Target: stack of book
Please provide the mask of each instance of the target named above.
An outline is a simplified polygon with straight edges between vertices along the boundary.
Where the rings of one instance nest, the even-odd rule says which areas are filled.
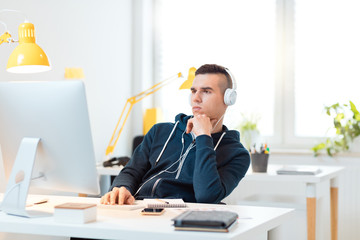
[[[280,175],[315,175],[321,173],[321,169],[317,168],[319,167],[307,166],[285,166],[275,171]]]
[[[238,214],[233,212],[227,211],[219,211],[215,210],[211,211],[203,210],[190,210],[184,212],[173,219],[174,223],[175,230],[192,231],[199,231],[222,232],[229,232],[230,228],[237,222]]]
[[[96,221],[97,215],[97,205],[95,204],[81,203],[76,203],[68,202],[54,207],[54,218],[56,222],[69,223],[86,223]]]

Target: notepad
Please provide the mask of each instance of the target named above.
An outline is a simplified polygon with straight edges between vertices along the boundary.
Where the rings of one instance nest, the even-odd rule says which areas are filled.
[[[149,208],[183,208],[187,207],[185,202],[181,199],[144,199],[144,204]]]

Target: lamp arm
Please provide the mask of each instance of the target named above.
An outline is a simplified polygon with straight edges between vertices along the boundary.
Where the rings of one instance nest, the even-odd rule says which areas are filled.
[[[179,73],[168,78],[156,84],[140,93],[132,97],[136,98],[135,99],[135,103],[139,102],[140,101],[147,96],[148,96],[154,93],[172,81],[178,78],[182,77],[182,75],[180,71]]]
[[[110,141],[106,149],[106,156],[107,156],[113,152],[118,141],[120,135],[122,131],[133,106],[135,104],[134,100],[135,98],[133,97],[129,97],[131,98],[128,98],[121,113],[120,117],[116,125],[115,129],[113,133]],[[121,121],[125,112],[126,111],[126,114],[125,119],[124,119],[121,124]],[[120,126],[120,130],[119,128]]]
[[[110,141],[106,149],[106,156],[107,156],[113,152],[126,122],[134,104],[135,104],[140,101],[144,98],[154,93],[172,81],[178,78],[182,77],[181,71],[180,73],[162,81],[154,85],[148,89],[132,97],[128,98],[122,111],[113,133]],[[124,119],[121,124],[121,120],[123,119],[123,117],[126,110],[126,115]]]

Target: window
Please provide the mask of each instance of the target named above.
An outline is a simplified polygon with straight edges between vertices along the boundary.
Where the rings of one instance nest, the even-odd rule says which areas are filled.
[[[254,115],[259,117],[259,129],[265,141],[276,148],[297,147],[309,148],[323,136],[332,123],[323,110],[325,105],[352,100],[360,109],[360,95],[358,91],[360,84],[360,31],[357,25],[360,20],[360,3],[356,0],[337,1],[333,0],[228,0],[198,0],[194,1],[186,0],[155,0],[155,82],[160,81],[180,71],[186,74],[189,68],[193,66],[198,67],[205,63],[215,63],[228,67],[236,78],[238,87],[238,99],[236,105],[229,107],[224,123],[230,128],[236,127],[242,119],[242,113],[246,115]],[[189,93],[184,90],[178,91],[181,81],[178,81],[156,95],[156,105],[161,106],[166,121],[173,121],[175,115],[179,112],[191,113],[188,97]]]
[[[325,105],[329,106],[337,102],[345,103],[351,100],[360,108],[360,99],[359,89],[360,83],[360,30],[358,24],[360,21],[360,2],[356,0],[334,1],[336,0],[297,0],[295,4],[295,79],[295,136],[299,136],[303,137],[312,136],[319,137],[324,135],[332,123],[331,119],[327,117],[323,110]]]
[[[156,1],[159,10],[156,14],[157,18],[157,26],[159,30],[156,41],[156,72],[160,73],[157,79],[163,79],[180,71],[187,75],[190,67],[198,67],[206,63],[216,63],[228,67],[236,78],[238,97],[236,105],[228,108],[228,112],[225,118],[225,124],[232,128],[239,124],[241,117],[241,113],[258,115],[261,119],[260,126],[261,132],[267,135],[273,135],[274,110],[273,112],[274,98],[275,33],[275,1],[264,0],[248,1],[239,1],[235,0],[217,1],[201,0],[195,1],[187,0],[179,1]],[[191,114],[191,110],[188,99],[190,91],[178,93],[180,81],[171,88],[167,87],[166,90],[162,91],[158,100],[163,110],[166,121],[173,121],[175,115],[181,111]],[[176,98],[172,96],[181,96]]]

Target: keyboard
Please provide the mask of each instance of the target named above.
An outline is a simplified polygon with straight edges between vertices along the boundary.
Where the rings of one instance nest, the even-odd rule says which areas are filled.
[[[118,210],[120,211],[133,210],[144,208],[146,207],[143,203],[139,203],[135,202],[135,204],[131,205],[117,205],[119,204],[111,205],[99,204],[97,205],[98,209]]]

